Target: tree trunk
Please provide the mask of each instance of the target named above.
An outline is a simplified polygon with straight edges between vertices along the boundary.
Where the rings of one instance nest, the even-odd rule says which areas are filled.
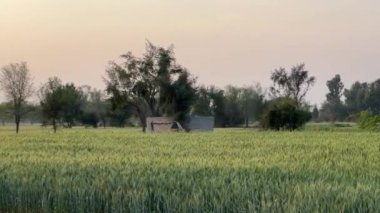
[[[333,113],[331,123],[332,121],[333,126],[334,125],[336,121],[336,117],[335,113]]]
[[[18,114],[16,111],[15,115],[15,119],[16,129],[16,134],[20,133],[19,132],[20,118],[19,112]]]
[[[249,124],[249,120],[248,109],[248,101],[246,98],[245,103],[245,111],[244,109],[245,113],[244,111],[245,115],[245,128],[248,128]]]
[[[137,113],[139,116],[139,118],[142,126],[142,130],[145,134],[146,130],[146,125],[147,127],[146,120],[146,115],[143,113],[144,112],[137,107],[136,108]]]
[[[142,130],[145,134],[147,125],[146,122],[146,117],[141,115],[140,116],[140,121],[142,126]]]
[[[142,126],[142,130],[145,134],[147,125],[146,122],[146,117],[144,116],[140,116],[140,121]]]
[[[20,104],[18,104],[15,100],[14,105],[14,114],[15,118],[16,130],[16,134],[20,133],[19,132],[20,116],[21,118],[20,113],[20,108],[21,108]]]
[[[16,134],[20,133],[19,132],[19,128],[20,122],[19,121],[17,122],[16,120]]]
[[[56,124],[56,120],[54,118],[53,120],[53,125],[54,133],[56,133],[57,128]]]
[[[102,120],[103,126],[103,128],[106,128],[106,119],[103,118]]]

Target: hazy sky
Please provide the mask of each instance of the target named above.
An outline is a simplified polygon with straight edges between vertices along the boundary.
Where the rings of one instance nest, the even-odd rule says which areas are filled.
[[[0,67],[12,62],[27,61],[34,77],[36,87],[47,80],[49,76],[58,76],[65,82],[73,82],[79,85],[88,85],[99,88],[105,88],[102,80],[108,61],[118,59],[119,55],[131,51],[138,55],[143,52],[146,39],[158,45],[165,46],[174,44],[178,62],[197,76],[199,83],[216,85],[221,87],[228,84],[245,85],[260,82],[265,87],[270,85],[270,74],[272,70],[281,66],[288,68],[302,62],[306,63],[307,69],[318,79],[308,98],[313,103],[321,103],[327,90],[325,82],[339,72],[346,86],[357,80],[364,81],[372,81],[380,77],[380,1],[376,0],[107,0],[0,0]]]

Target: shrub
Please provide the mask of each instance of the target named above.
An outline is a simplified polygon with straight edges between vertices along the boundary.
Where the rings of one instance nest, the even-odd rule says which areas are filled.
[[[86,112],[82,114],[81,119],[82,123],[86,126],[93,126],[91,127],[97,128],[98,122],[98,115],[97,117],[96,113],[90,112]]]
[[[380,125],[379,127],[380,121],[380,115],[372,115],[372,113],[366,110],[367,111],[362,111],[360,114],[358,125],[360,129],[373,131],[378,130],[380,130]]]
[[[311,113],[307,111],[297,108],[296,103],[292,100],[288,98],[278,98],[269,102],[267,108],[264,113],[262,124],[265,129],[270,129],[279,131],[280,130],[288,130],[292,131],[301,127],[312,118]]]

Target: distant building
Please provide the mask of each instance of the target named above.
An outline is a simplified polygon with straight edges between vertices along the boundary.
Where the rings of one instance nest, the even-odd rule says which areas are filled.
[[[212,132],[214,129],[214,117],[210,116],[192,116],[189,121],[188,126],[189,131],[201,131]]]
[[[183,129],[180,123],[176,121],[173,120],[173,118],[167,117],[148,117],[146,121],[146,125],[147,125],[146,129],[146,133],[155,133],[164,132],[183,131]]]
[[[146,120],[146,133],[150,133],[171,132],[179,132],[184,130],[180,123],[169,117],[148,117]],[[187,126],[187,130],[191,132],[201,131],[206,132],[212,132],[214,129],[214,117],[208,116],[192,116],[186,126]]]

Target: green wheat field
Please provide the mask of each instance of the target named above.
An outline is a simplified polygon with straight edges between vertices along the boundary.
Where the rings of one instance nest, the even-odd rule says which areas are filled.
[[[34,127],[22,127],[20,134],[16,135],[11,127],[0,127],[0,212],[380,212],[380,133],[361,132],[353,128],[327,128],[316,126],[310,126],[303,131],[291,132],[269,132],[250,129],[218,129],[213,133],[186,133],[144,134],[138,129],[87,129],[83,128],[61,129],[55,135],[50,128]]]

